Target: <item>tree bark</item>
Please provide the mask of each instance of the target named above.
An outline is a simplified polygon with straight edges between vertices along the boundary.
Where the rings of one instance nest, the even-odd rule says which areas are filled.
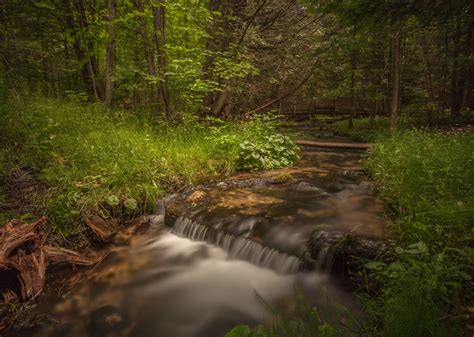
[[[393,40],[393,49],[392,72],[392,96],[390,118],[390,130],[391,132],[395,131],[398,116],[399,108],[400,77],[401,59],[401,29],[397,27]]]
[[[165,48],[166,42],[166,14],[164,4],[164,0],[158,0],[157,4],[153,4],[152,9],[153,18],[155,33],[155,40],[156,48],[158,56],[158,62],[161,78],[162,76],[161,82],[159,85],[160,96],[160,100],[161,106],[166,116],[169,118],[171,114],[170,103],[170,97],[168,88],[167,83],[168,83],[167,78],[166,72],[167,64]]]
[[[87,62],[86,63],[92,85],[93,92],[96,100],[101,100],[103,97],[103,86],[100,81],[99,74],[99,68],[97,59],[94,53],[94,46],[92,41],[86,37],[85,31],[88,29],[88,24],[86,15],[84,5],[82,0],[75,0],[76,8],[79,21],[81,35],[85,49],[85,55]]]
[[[147,70],[150,77],[156,80],[157,74],[155,66],[155,62],[153,52],[150,43],[147,26],[146,18],[142,17],[140,21],[140,34],[142,38],[143,42],[146,61],[147,66]],[[151,85],[152,87],[152,93],[154,102],[159,102],[160,98],[159,88],[156,82],[154,80]],[[139,11],[142,16],[144,15],[144,8],[143,3],[139,0],[134,0],[134,4],[135,8]]]
[[[357,55],[355,50],[353,50],[351,54],[351,88],[350,92],[351,98],[351,106],[349,116],[349,123],[348,128],[351,129],[353,128],[353,118],[356,110],[355,95],[355,75],[357,59]]]
[[[462,91],[460,87],[459,61],[460,46],[461,32],[461,18],[459,18],[455,25],[453,40],[453,61],[452,66],[451,89],[451,113],[453,117],[459,117],[461,113],[462,97]]]
[[[115,56],[116,46],[114,21],[116,13],[117,0],[109,0],[108,5],[108,21],[109,27],[108,31],[109,39],[106,50],[106,67],[105,90],[105,104],[110,107],[112,103],[114,84]]]
[[[71,4],[71,0],[63,0],[64,8],[64,21],[66,26],[66,30],[71,30],[73,39],[72,45],[76,58],[80,65],[80,71],[85,91],[91,99],[94,95],[94,92],[88,66],[84,63],[85,57],[85,53],[81,45],[80,39],[79,37],[77,24],[73,16],[73,10]]]

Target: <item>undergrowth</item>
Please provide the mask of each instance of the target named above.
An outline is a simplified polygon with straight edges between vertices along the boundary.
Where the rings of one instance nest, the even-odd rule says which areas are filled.
[[[86,212],[95,212],[106,218],[113,217],[134,216],[152,209],[156,199],[163,192],[193,181],[198,177],[216,174],[228,174],[240,168],[249,168],[242,164],[241,145],[245,142],[264,145],[264,139],[271,137],[284,138],[287,146],[293,146],[292,142],[284,136],[276,134],[277,120],[261,117],[247,123],[239,122],[225,122],[215,118],[199,124],[194,118],[183,118],[180,122],[150,121],[130,112],[110,111],[101,105],[89,105],[59,100],[36,98],[23,101],[21,112],[16,105],[4,105],[0,117],[0,168],[4,176],[19,168],[30,170],[39,181],[47,186],[47,195],[42,201],[45,212],[50,218],[53,229],[66,236],[82,231],[81,218]],[[279,161],[281,166],[290,164],[298,156],[294,155],[287,161],[284,153],[272,152],[262,157],[252,169],[268,168],[265,163],[269,161]]]
[[[356,141],[369,142],[373,142],[381,137],[389,135],[388,126],[389,126],[389,122],[388,118],[382,117],[372,119],[371,118],[355,119],[353,121],[353,127],[351,130],[349,127],[349,120],[338,121],[332,124],[335,128],[336,132],[340,135],[349,137]]]
[[[374,146],[373,153],[368,159],[367,166],[382,197],[387,201],[396,215],[396,221],[393,226],[394,240],[393,261],[371,262],[367,265],[368,278],[378,283],[381,289],[377,296],[368,299],[368,308],[375,321],[382,322],[383,335],[392,337],[415,336],[457,336],[463,328],[460,323],[474,297],[474,284],[472,278],[474,274],[474,193],[474,134],[447,136],[425,131],[409,131],[395,134],[390,137],[380,137]]]

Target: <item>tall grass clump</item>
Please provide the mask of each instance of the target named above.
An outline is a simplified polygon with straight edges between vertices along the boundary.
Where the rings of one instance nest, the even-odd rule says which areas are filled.
[[[258,138],[272,136],[276,132],[273,126],[262,128],[260,120],[248,123],[213,121],[201,123],[191,120],[177,122],[159,121],[151,122],[145,118],[141,118],[131,112],[111,111],[100,105],[87,105],[68,101],[34,98],[24,102],[22,111],[18,111],[11,105],[3,108],[0,129],[3,160],[1,165],[4,176],[16,169],[28,169],[47,188],[47,194],[42,201],[45,213],[49,215],[54,228],[66,236],[84,230],[79,224],[84,212],[93,211],[104,217],[134,216],[150,210],[158,196],[165,191],[193,181],[200,176],[230,173],[239,168],[239,145],[246,141],[254,141]],[[252,133],[252,125],[261,129],[259,134]]]
[[[393,226],[394,238],[393,262],[372,262],[367,265],[370,277],[376,279],[382,287],[378,298],[372,302],[374,313],[378,320],[383,321],[384,335],[392,337],[413,336],[452,336],[460,334],[460,319],[474,299],[474,284],[472,280],[474,273],[474,237],[473,233],[474,213],[474,139],[473,133],[450,136],[421,131],[395,133],[392,137],[380,138],[367,162],[367,166],[381,194],[389,203],[397,218]]]

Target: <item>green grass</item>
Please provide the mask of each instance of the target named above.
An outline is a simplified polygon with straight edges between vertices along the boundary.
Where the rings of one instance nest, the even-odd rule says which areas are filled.
[[[23,102],[21,112],[15,105],[4,105],[0,118],[0,137],[1,153],[0,168],[6,176],[15,168],[25,168],[33,172],[39,181],[47,186],[47,196],[42,201],[45,213],[49,216],[53,229],[67,236],[82,231],[81,216],[87,211],[93,211],[104,217],[134,216],[151,210],[157,197],[166,190],[171,190],[186,183],[195,181],[198,177],[233,172],[239,159],[239,144],[245,140],[252,140],[275,133],[274,123],[265,123],[259,119],[251,123],[231,122],[225,123],[215,119],[200,124],[189,118],[184,122],[166,123],[162,121],[151,122],[125,111],[110,111],[101,105],[84,105],[60,100],[33,98]]]
[[[433,132],[417,131],[399,132],[391,137],[380,136],[367,163],[367,167],[374,179],[380,193],[389,204],[397,217],[393,226],[394,246],[392,262],[374,262],[367,265],[369,279],[376,280],[382,288],[377,296],[370,301],[369,310],[382,325],[383,335],[392,337],[413,336],[455,336],[460,334],[460,319],[474,299],[474,285],[472,279],[474,272],[474,229],[474,134],[444,136]]]

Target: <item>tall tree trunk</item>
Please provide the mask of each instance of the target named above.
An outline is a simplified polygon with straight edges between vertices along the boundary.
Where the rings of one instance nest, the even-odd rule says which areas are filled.
[[[351,105],[349,115],[349,126],[348,124],[349,129],[353,129],[353,118],[356,111],[355,92],[355,77],[357,57],[356,50],[353,50],[351,54],[351,87],[350,91],[351,99]]]
[[[153,52],[150,43],[147,26],[146,18],[143,15],[142,18],[140,20],[140,34],[142,38],[143,42],[146,61],[148,74],[149,74],[151,78],[156,79],[157,75],[154,58]],[[151,85],[152,87],[152,92],[153,98],[155,103],[158,103],[160,99],[159,87],[154,80]],[[142,15],[144,14],[144,8],[143,3],[139,0],[134,0],[135,7]]]
[[[395,130],[398,116],[399,108],[400,83],[401,63],[401,29],[397,27],[393,40],[392,78],[392,96],[390,116],[390,129],[392,133]]]
[[[444,46],[444,53],[442,71],[441,70],[442,78],[442,84],[439,96],[439,108],[440,112],[444,114],[444,110],[446,109],[447,105],[447,93],[448,71],[448,64],[449,42],[447,29],[445,33]]]
[[[116,10],[117,0],[108,0],[108,22],[109,26],[108,33],[108,39],[109,39],[106,50],[106,66],[105,89],[105,105],[110,106],[112,102],[114,85],[115,56],[116,47],[115,30],[113,22],[116,14]]]
[[[436,98],[434,93],[432,77],[432,73],[433,73],[431,64],[428,51],[426,45],[426,38],[423,34],[423,40],[419,41],[419,45],[421,45],[422,52],[421,54],[424,66],[424,72],[425,78],[429,99],[428,120],[428,124],[431,126],[433,123],[433,107],[436,103]]]
[[[71,5],[71,0],[63,0],[64,10],[64,21],[66,26],[65,28],[70,31],[73,39],[72,45],[76,58],[80,65],[80,71],[85,91],[91,99],[94,95],[94,92],[90,75],[89,68],[85,62],[85,53],[81,45],[79,34],[79,28],[76,22],[73,17],[74,11]]]
[[[206,46],[205,48],[208,52],[205,58],[202,71],[204,81],[208,81],[212,79],[211,71],[212,65],[214,62],[214,57],[212,52],[218,49],[216,45],[216,39],[212,38],[208,38],[206,41]],[[215,92],[207,92],[203,99],[203,108],[211,110],[214,103]],[[221,0],[208,0],[208,10],[212,13],[220,10],[221,4]],[[211,37],[218,28],[216,22],[218,22],[218,18],[213,18],[212,24],[208,24],[206,27],[206,31]]]
[[[460,87],[459,61],[460,44],[461,34],[461,18],[459,18],[455,25],[453,40],[453,56],[451,86],[451,113],[453,117],[457,117],[461,115],[462,95],[462,91]]]
[[[155,40],[156,48],[158,56],[158,63],[161,77],[162,77],[161,83],[159,84],[160,98],[160,102],[165,115],[169,118],[171,114],[169,94],[167,77],[166,72],[167,64],[165,48],[166,42],[166,15],[164,3],[164,0],[157,0],[157,3],[152,5],[152,10],[155,33]]]
[[[99,69],[97,59],[95,53],[93,41],[87,38],[85,32],[88,28],[87,19],[83,2],[83,0],[77,0],[75,1],[79,22],[81,35],[82,35],[83,44],[85,48],[85,55],[87,62],[87,67],[92,85],[93,90],[96,100],[101,100],[103,97],[103,86],[100,80],[99,75]]]
[[[470,105],[468,101],[469,95],[472,89],[472,83],[473,67],[472,60],[469,59],[474,55],[472,45],[472,36],[474,28],[474,9],[471,18],[467,21],[466,34],[465,42],[463,48],[463,57],[464,61],[461,67],[462,71],[460,89],[462,97],[461,100],[461,109],[465,107],[470,108]]]

